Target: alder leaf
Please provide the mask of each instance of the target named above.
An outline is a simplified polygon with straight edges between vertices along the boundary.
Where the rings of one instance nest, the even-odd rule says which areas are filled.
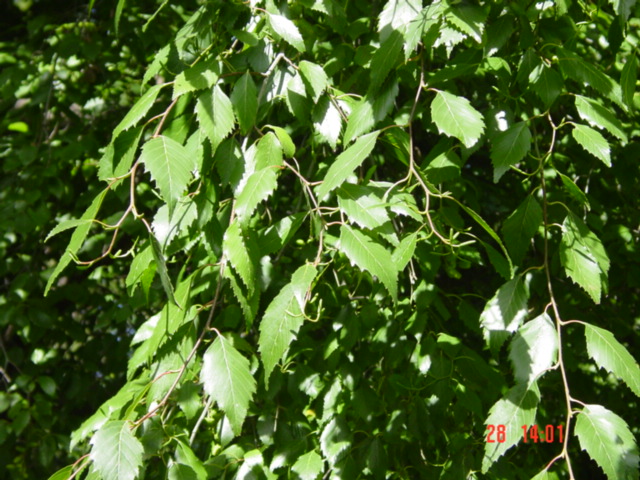
[[[573,281],[581,286],[591,297],[596,304],[600,302],[602,286],[606,284],[607,273],[609,268],[609,259],[599,239],[593,234],[582,220],[571,212],[566,218],[562,226],[563,233],[559,251],[561,263],[566,273]]]
[[[491,156],[494,167],[494,182],[498,182],[502,175],[508,171],[510,166],[519,162],[526,156],[530,149],[531,145],[531,134],[527,126],[526,122],[518,122],[510,127],[506,130],[498,133],[492,140],[492,151]]]
[[[338,139],[339,139],[342,126],[342,118],[338,109],[326,95],[319,102],[315,107],[313,111],[313,124],[314,128],[321,140],[326,142],[334,149],[336,148]]]
[[[365,228],[372,230],[391,220],[381,198],[377,196],[375,190],[365,186],[350,184],[343,184],[337,192],[339,206],[349,217],[352,221]]]
[[[397,301],[397,275],[398,271],[390,253],[381,245],[373,240],[368,236],[346,225],[342,225],[340,228],[339,250],[343,252],[351,262],[364,271],[368,271],[372,275],[378,278],[388,290],[394,301]]]
[[[493,442],[485,442],[484,457],[482,461],[482,473],[486,473],[492,465],[508,450],[519,442],[523,437],[522,425],[529,426],[535,424],[536,412],[540,397],[540,392],[535,381],[528,386],[524,384],[519,384],[514,387],[501,399],[496,402],[491,408],[485,425],[494,427],[505,426],[505,442],[498,441],[497,430],[493,432]],[[490,431],[486,430],[485,435]]]
[[[256,383],[251,374],[249,360],[239,353],[227,339],[219,335],[203,355],[202,367],[200,377],[201,383],[203,383],[205,392],[213,398],[224,412],[228,418],[235,435],[239,435],[248,409],[249,403],[256,390]]]
[[[287,18],[281,15],[268,13],[269,24],[272,30],[300,52],[304,52],[305,48],[303,38],[295,24]]]
[[[371,79],[371,88],[375,90],[383,83],[389,73],[396,64],[399,58],[402,58],[401,51],[404,43],[404,39],[400,32],[396,31],[392,31],[388,36],[381,44],[372,57],[370,65]]]
[[[517,276],[501,286],[496,293],[493,298],[488,301],[480,317],[480,322],[482,327],[485,340],[493,351],[497,351],[508,337],[512,333],[518,330],[527,314],[527,306],[528,294],[523,280],[521,276]]]
[[[341,153],[332,164],[325,175],[323,182],[316,190],[319,199],[323,198],[334,189],[341,185],[364,160],[369,156],[375,145],[379,132],[380,131],[376,131],[361,137],[352,145],[346,150]]]
[[[431,104],[431,114],[439,132],[451,136],[458,138],[467,148],[473,147],[478,141],[483,133],[485,125],[482,115],[475,109],[474,109],[466,98],[443,91],[437,91],[436,95]]]
[[[599,405],[586,405],[577,416],[575,427],[575,434],[578,438],[581,447],[602,469],[609,479],[637,480],[639,478],[638,471],[639,457],[638,448],[633,434],[624,420],[614,413]]]
[[[299,457],[299,458],[291,468],[302,480],[314,480],[319,476],[323,469],[324,463],[319,455],[315,451],[311,451]]]
[[[146,142],[142,149],[140,160],[145,164],[145,168],[156,183],[164,200],[168,204],[170,216],[172,214],[178,200],[182,197],[187,186],[192,177],[192,172],[195,168],[195,160],[188,153],[184,146],[167,136],[158,136]]]
[[[121,122],[117,125],[113,131],[112,139],[116,139],[120,133],[136,125],[149,111],[157,98],[160,91],[164,85],[155,85],[147,90],[127,113]]]
[[[505,242],[512,259],[515,264],[520,264],[530,247],[531,240],[536,233],[543,220],[543,212],[537,200],[530,194],[504,222],[502,230]]]
[[[637,75],[638,65],[636,55],[634,52],[629,59],[628,58],[622,70],[621,77],[621,84],[623,99],[625,103],[630,110],[634,110],[635,106],[633,101],[634,97],[638,74]]]
[[[92,224],[95,219],[106,194],[111,189],[107,188],[98,194],[80,218],[78,223],[65,250],[54,270],[48,278],[44,293],[46,297],[51,287],[57,278],[71,261],[82,246],[88,234]],[[49,235],[50,237],[53,233],[53,231]]]
[[[575,95],[575,105],[579,115],[584,120],[588,122],[593,126],[606,130],[610,133],[615,136],[623,142],[627,142],[627,136],[620,121],[614,115],[611,111],[589,98],[578,95]]]
[[[229,134],[233,130],[235,119],[232,102],[219,87],[215,86],[212,90],[208,90],[204,92],[199,96],[196,107],[196,113],[199,125],[211,142],[213,153],[220,144]]]
[[[607,330],[589,324],[585,324],[585,333],[587,350],[588,354],[596,363],[600,367],[622,379],[635,394],[640,397],[640,367],[635,359],[623,345],[617,341],[612,333]]]
[[[104,480],[131,480],[135,479],[141,466],[144,449],[140,442],[132,433],[127,421],[108,421],[93,436],[90,442],[92,446],[90,457],[94,465],[94,469],[101,475]]]
[[[246,135],[253,127],[255,123],[258,109],[258,92],[250,73],[246,72],[236,83],[231,94],[231,101],[236,113],[237,118],[242,135]]]
[[[275,366],[282,358],[304,321],[304,311],[311,285],[317,274],[317,269],[313,266],[308,264],[298,268],[291,277],[290,283],[283,287],[267,308],[260,325],[259,349],[265,370],[265,382],[268,386],[270,375]]]
[[[258,205],[272,194],[277,186],[277,176],[275,168],[271,167],[267,167],[259,170],[250,175],[245,185],[237,196],[235,209],[239,222],[243,224],[250,218]]]
[[[328,78],[325,72],[321,66],[307,61],[306,60],[299,63],[299,69],[303,79],[308,88],[308,90],[314,103],[316,103],[322,93],[326,88],[328,84]]]
[[[573,138],[587,151],[602,161],[609,167],[611,167],[610,148],[609,144],[605,138],[597,131],[590,127],[578,124],[574,124],[572,132]]]
[[[223,250],[224,254],[228,259],[231,265],[247,288],[250,295],[253,293],[256,282],[256,275],[254,263],[248,250],[245,243],[240,226],[237,222],[232,222],[224,233],[223,240]]]
[[[517,332],[510,344],[509,358],[513,365],[516,382],[529,384],[537,380],[538,376],[550,368],[557,361],[558,345],[558,336],[552,319],[544,313],[524,324]]]

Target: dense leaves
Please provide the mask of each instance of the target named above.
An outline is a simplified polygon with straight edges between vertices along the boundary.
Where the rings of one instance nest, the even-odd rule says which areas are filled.
[[[3,6],[0,67],[2,150],[0,340],[0,477],[68,479],[349,478],[638,478],[638,342],[640,289],[637,55],[639,14],[636,1],[485,2],[386,0],[378,2],[298,1],[168,1],[58,3],[40,0]]]

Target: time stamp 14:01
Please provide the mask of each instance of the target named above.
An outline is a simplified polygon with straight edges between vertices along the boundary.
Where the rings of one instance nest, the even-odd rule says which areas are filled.
[[[562,443],[564,439],[564,425],[547,425],[543,428],[535,425],[531,426],[523,425],[521,428],[523,436],[523,442],[527,443],[531,442],[536,443],[540,442],[543,443]],[[506,440],[507,430],[505,425],[494,425],[488,424],[487,429],[486,443],[504,443]]]

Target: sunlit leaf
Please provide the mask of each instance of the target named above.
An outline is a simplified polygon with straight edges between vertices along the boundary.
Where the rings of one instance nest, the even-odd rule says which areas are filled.
[[[611,167],[610,148],[609,144],[607,141],[599,132],[585,125],[575,124],[572,133],[573,138],[587,151],[602,161],[608,166]]]
[[[100,474],[104,480],[132,480],[136,478],[139,470],[142,465],[143,447],[139,440],[132,433],[129,423],[125,421],[110,421],[100,428],[91,439],[92,448],[90,456],[95,468]]]
[[[440,133],[458,138],[467,148],[474,146],[483,134],[485,124],[482,115],[475,109],[471,105],[467,99],[444,91],[438,91],[434,99],[431,104],[431,115]]]
[[[513,365],[516,381],[530,384],[540,375],[552,366],[557,359],[558,347],[558,339],[557,332],[552,320],[547,314],[543,313],[534,319],[524,324],[517,332],[510,344],[509,357]]]

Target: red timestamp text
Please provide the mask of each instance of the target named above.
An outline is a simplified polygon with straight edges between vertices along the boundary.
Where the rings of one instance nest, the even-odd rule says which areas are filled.
[[[543,428],[536,425],[530,426],[524,425],[521,427],[523,435],[523,442],[527,443],[531,442],[536,443],[540,442],[543,443],[562,443],[564,440],[564,429],[563,425],[547,425]],[[495,425],[489,424],[487,427],[487,432],[486,443],[502,443],[506,442],[507,434],[507,430],[505,425]]]

